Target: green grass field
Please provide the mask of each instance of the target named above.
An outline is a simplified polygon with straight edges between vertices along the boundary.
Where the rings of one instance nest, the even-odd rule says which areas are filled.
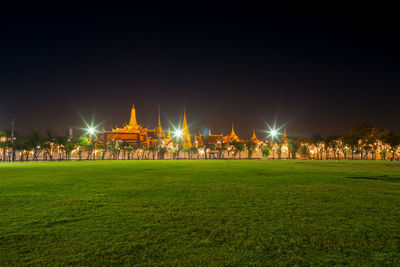
[[[56,265],[60,264],[83,265],[117,264],[160,265],[241,265],[245,264],[296,265],[400,265],[400,166],[399,162],[363,161],[298,161],[246,160],[172,161],[127,161],[0,163],[0,265]]]

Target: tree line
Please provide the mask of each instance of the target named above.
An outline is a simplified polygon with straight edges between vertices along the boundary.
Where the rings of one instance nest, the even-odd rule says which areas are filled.
[[[359,123],[350,128],[347,134],[339,135],[334,135],[322,136],[319,134],[315,134],[310,137],[306,137],[299,134],[294,134],[288,137],[287,143],[288,157],[292,159],[298,158],[321,159],[354,159],[356,156],[360,159],[386,159],[390,157],[390,159],[398,159],[398,155],[400,151],[400,134],[394,131],[377,127],[369,123]],[[279,158],[283,144],[279,143],[275,145]],[[270,145],[268,148],[273,149]]]
[[[287,140],[280,139],[263,141],[256,143],[253,139],[238,141],[226,142],[222,141],[210,142],[207,135],[203,137],[203,144],[190,147],[183,147],[179,139],[167,144],[161,140],[145,144],[141,143],[135,144],[130,144],[121,140],[114,139],[101,144],[97,143],[96,139],[92,140],[86,136],[72,137],[55,135],[51,130],[43,134],[36,130],[26,135],[18,135],[12,140],[10,133],[0,130],[0,153],[2,161],[38,161],[40,156],[42,160],[70,160],[73,153],[78,160],[105,159],[107,154],[109,159],[164,159],[168,152],[171,158],[180,159],[182,151],[189,158],[193,159],[230,158],[242,158],[242,153],[246,152],[247,158],[252,158],[255,152],[269,158],[302,159],[376,159],[399,159],[400,145],[400,134],[390,130],[380,128],[368,123],[359,123],[349,129],[348,133],[341,135],[333,135],[323,136],[316,134],[309,137],[299,134],[288,135]]]

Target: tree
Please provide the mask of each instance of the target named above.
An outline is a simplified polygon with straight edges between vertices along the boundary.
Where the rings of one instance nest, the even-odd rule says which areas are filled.
[[[263,156],[268,158],[268,155],[269,157],[271,151],[269,147],[268,146],[264,146],[261,150]]]
[[[56,148],[55,141],[55,136],[51,130],[47,130],[46,134],[45,135],[42,139],[42,145],[41,143],[43,156],[47,161],[47,158],[48,156],[51,162],[53,159],[53,153]]]
[[[117,139],[112,139],[107,141],[107,147],[110,152],[112,159],[117,160],[119,159],[120,150],[120,146],[122,142],[121,140]]]
[[[331,135],[326,137],[325,136],[324,140],[326,151],[326,159],[328,159],[328,154],[330,149],[332,151],[335,159],[337,159],[338,142],[337,142],[339,139],[339,137],[334,135]]]
[[[310,145],[315,149],[316,153],[317,159],[322,159],[322,155],[324,147],[323,137],[319,134],[313,134],[311,138],[310,139]]]
[[[375,140],[374,141],[372,144],[373,151],[375,155],[375,161],[377,158],[377,153],[379,149],[383,160],[385,160],[389,149],[390,149],[390,146],[386,141],[390,132],[389,130],[380,128],[375,128],[374,135]]]
[[[0,148],[2,152],[2,161],[5,161],[6,159],[7,148],[9,147],[9,139],[6,132],[0,130]]]
[[[156,152],[157,154],[158,149],[157,145],[154,143],[150,143],[148,147],[148,151],[152,153],[152,159],[155,160]]]
[[[247,141],[245,145],[246,145],[246,148],[248,152],[248,159],[251,159],[254,152],[257,146],[257,143],[256,143],[251,140],[250,140],[248,141]]]
[[[310,156],[310,152],[308,146],[306,144],[302,144],[300,148],[300,153],[302,157],[302,158],[306,158]]]
[[[131,158],[131,154],[135,153],[134,152],[133,146],[131,144],[127,143],[126,146],[125,150],[126,150],[127,155],[127,159],[130,160]]]
[[[91,144],[88,138],[83,136],[79,137],[78,137],[74,139],[73,140],[73,141],[76,147],[78,153],[79,159],[80,160],[82,160],[82,152],[87,151],[91,146]]]
[[[122,140],[119,145],[119,150],[122,151],[122,160],[125,160],[126,156],[127,149],[128,145],[124,140]]]
[[[240,142],[232,142],[232,144],[235,149],[235,154],[239,153],[237,154],[239,154],[239,159],[241,159],[241,152],[244,151],[245,147],[244,143]]]
[[[210,136],[207,134],[202,136],[203,146],[202,145],[204,152],[204,159],[206,159],[207,161],[208,157],[207,154],[208,150],[213,150],[214,148],[214,144],[210,142]]]
[[[192,155],[197,155],[197,160],[199,157],[198,151],[199,151],[198,147],[193,146],[190,150]]]
[[[218,157],[219,159],[223,158],[223,153],[227,148],[226,149],[226,144],[222,141],[223,142],[218,141],[215,145],[215,148],[218,152]]]
[[[282,144],[283,143],[279,142],[276,147],[277,147],[277,151],[278,159],[281,159],[282,151]]]
[[[358,147],[359,145],[359,140],[357,136],[349,133],[350,134],[343,135],[341,138],[344,145],[344,149],[349,150],[350,150],[351,154],[351,158],[354,159],[354,153],[360,150],[359,149]]]
[[[361,156],[362,159],[363,157],[363,152],[365,152],[365,156],[366,160],[368,158],[368,154],[371,149],[371,144],[374,140],[373,139],[374,126],[372,124],[364,122],[365,123],[360,123],[353,126],[351,128],[349,132],[352,135],[356,136],[359,141]]]
[[[396,150],[400,147],[400,134],[397,133],[393,131],[390,131],[383,139],[382,141],[389,145],[391,150],[392,156],[392,160],[394,159]]]
[[[65,157],[65,160],[70,160],[70,157],[72,152],[75,148],[75,144],[70,138],[62,136],[60,137],[56,137],[56,143],[59,147],[60,151],[64,153]]]
[[[300,135],[296,134],[294,134],[289,137],[288,138],[288,145],[289,155],[291,155],[292,159],[296,159],[296,153],[299,151],[300,147]],[[290,156],[289,157],[290,159]]]
[[[41,137],[40,138],[40,134],[37,130],[33,130],[28,136],[27,135],[25,140],[26,144],[26,149],[30,151],[33,151],[33,160],[37,161],[40,154],[42,150],[42,145],[43,141]]]
[[[183,147],[179,150],[185,153],[188,153],[189,154],[191,150],[190,147]],[[178,160],[179,158],[179,153],[178,155]]]
[[[15,141],[14,144],[14,151],[20,151],[20,161],[28,161],[29,159],[30,146],[29,143],[27,136],[18,136]]]

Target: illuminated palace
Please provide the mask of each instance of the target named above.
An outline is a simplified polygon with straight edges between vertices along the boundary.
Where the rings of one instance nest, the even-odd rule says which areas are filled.
[[[122,141],[134,146],[148,147],[158,145],[168,148],[174,148],[177,144],[177,133],[179,130],[179,143],[182,148],[203,147],[207,144],[229,144],[235,142],[248,142],[250,141],[260,146],[265,143],[257,138],[254,129],[252,136],[248,139],[244,140],[239,138],[239,137],[235,132],[233,122],[230,134],[225,136],[222,134],[212,134],[211,130],[207,130],[207,133],[199,133],[198,135],[190,134],[187,121],[186,113],[186,109],[184,109],[183,120],[180,129],[171,134],[171,127],[169,127],[167,133],[163,130],[160,115],[160,105],[158,108],[158,125],[153,129],[145,128],[137,122],[135,106],[133,104],[131,111],[129,123],[125,124],[120,128],[115,128],[110,131],[106,131],[103,129],[98,136],[99,144],[104,144],[109,141],[116,140]],[[287,138],[285,130],[281,143],[282,155],[284,157]],[[279,144],[275,143],[271,146],[274,147]],[[214,153],[211,150],[210,153]]]

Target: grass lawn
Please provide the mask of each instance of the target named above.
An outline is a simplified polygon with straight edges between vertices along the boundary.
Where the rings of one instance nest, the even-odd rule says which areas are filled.
[[[240,160],[165,161],[109,161],[0,163],[0,265],[36,265],[81,264],[88,265],[111,264],[166,265],[241,265],[245,264],[296,265],[400,265],[400,164],[396,162],[368,161],[316,161]]]

